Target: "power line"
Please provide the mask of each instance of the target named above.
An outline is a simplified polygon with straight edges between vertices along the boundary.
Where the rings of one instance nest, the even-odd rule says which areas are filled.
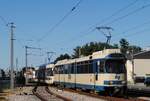
[[[111,15],[106,18],[105,18],[99,22],[90,26],[86,31],[80,32],[81,34],[82,32],[82,35],[81,35],[76,38],[71,38],[71,41],[76,41],[74,40],[76,39],[78,39],[87,35],[88,34],[89,34],[95,30],[96,25],[100,24],[98,23],[103,23],[107,21],[111,18],[115,16],[116,15],[117,15],[123,11],[137,3],[139,0],[136,0],[132,2],[122,8],[111,14]],[[85,34],[83,34],[83,33],[84,33]],[[73,39],[73,40],[72,40],[72,39]]]
[[[113,13],[109,16],[103,19],[99,22],[97,22],[97,23],[90,26],[86,31],[90,30],[94,30],[96,26],[100,23],[103,23],[107,21],[113,17],[117,15],[123,11],[137,3],[139,0],[136,0],[127,5],[122,8],[121,8],[115,12]]]
[[[117,15],[123,11],[127,9],[137,3],[139,0],[136,0],[132,2],[126,6],[118,10],[111,15],[105,18],[99,22],[95,24],[95,26],[99,24],[99,23],[103,23],[107,21],[113,17]],[[92,25],[92,27],[93,27],[93,26]],[[94,26],[94,28],[95,28],[95,27]]]
[[[147,29],[141,30],[131,34],[129,33],[123,36],[126,37],[130,37],[138,34],[142,34],[144,32],[150,31],[150,28],[145,28]]]
[[[136,13],[150,6],[150,4],[146,4],[148,5],[143,5],[142,7],[138,8],[133,11],[126,14],[117,18],[106,24],[106,25],[111,24],[124,18]],[[138,1],[133,2],[136,3]],[[90,26],[89,30],[91,28]],[[92,28],[91,30],[93,30]]]
[[[7,23],[8,24],[6,20],[5,21],[4,17],[0,16],[0,18],[6,27]]]
[[[119,34],[113,36],[116,37],[117,37],[125,34],[136,29],[140,27],[141,29],[141,25],[143,27],[145,25],[150,24],[150,21],[146,21],[148,22],[145,22],[139,25],[137,25],[122,32]]]
[[[47,36],[57,28],[69,15],[77,8],[82,1],[83,0],[79,0],[79,2],[74,6],[72,8],[66,15],[62,17],[63,18],[59,20],[48,32],[49,33],[44,34],[44,35],[36,41],[40,42]]]
[[[119,17],[113,20],[108,23],[105,24],[108,25],[118,21],[129,16],[138,12],[150,6],[150,4],[148,4],[143,6],[139,8],[138,8],[133,11],[128,13],[125,15]]]

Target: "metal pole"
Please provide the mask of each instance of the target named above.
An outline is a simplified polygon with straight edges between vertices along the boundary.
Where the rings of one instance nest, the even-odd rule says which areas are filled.
[[[16,70],[18,73],[18,58],[16,58]]]
[[[12,21],[10,24],[11,31],[10,40],[10,61],[11,75],[11,84],[10,87],[12,92],[14,89],[14,59],[13,61],[14,57],[14,48],[13,39],[14,41],[13,36],[13,28],[15,28],[14,24]]]
[[[27,55],[27,48],[29,47],[25,46],[25,74],[26,72],[25,79],[25,85],[27,85],[27,65],[28,67],[27,61],[28,63],[27,57],[28,53]]]
[[[25,66],[27,69],[27,61],[28,63],[27,58],[27,46],[25,46]]]

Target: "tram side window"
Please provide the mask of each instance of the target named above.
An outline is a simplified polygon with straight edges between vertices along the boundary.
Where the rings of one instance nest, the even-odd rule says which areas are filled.
[[[68,72],[68,65],[65,65],[64,69],[64,73],[67,74]]]
[[[94,72],[93,67],[93,62],[91,61],[85,61],[83,62],[77,63],[77,70],[76,72],[77,74],[82,73],[80,74],[89,73],[93,73]]]
[[[68,74],[71,74],[71,66],[72,65],[68,64]]]
[[[88,66],[89,64],[89,73],[93,73],[93,62],[91,61],[90,60]]]
[[[57,74],[57,67],[55,67],[54,70],[54,74]]]
[[[60,74],[63,74],[63,69],[61,65],[59,68]]]
[[[99,70],[100,73],[104,73],[104,61],[100,61]]]
[[[77,73],[80,73],[81,70],[80,69],[81,65],[80,67],[80,63],[77,63]]]
[[[74,64],[71,64],[71,72],[73,75],[74,71]]]

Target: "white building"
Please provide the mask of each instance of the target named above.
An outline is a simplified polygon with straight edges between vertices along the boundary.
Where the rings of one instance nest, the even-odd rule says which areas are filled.
[[[141,52],[140,52],[136,54],[134,54],[133,58],[133,62],[132,59],[128,59],[127,62],[127,73],[128,83],[133,83],[135,79],[140,79],[144,78],[148,75],[150,75],[150,50],[145,51]]]

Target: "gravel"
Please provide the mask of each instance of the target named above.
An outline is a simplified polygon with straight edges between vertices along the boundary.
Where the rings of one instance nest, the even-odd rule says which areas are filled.
[[[36,92],[42,96],[44,98],[49,101],[64,101],[62,99],[58,98],[55,96],[48,93],[45,89],[45,87],[38,87]]]
[[[55,88],[51,87],[48,88],[53,92],[62,96],[64,96],[68,98],[73,100],[74,101],[107,101],[105,100],[96,98],[85,95],[83,95],[76,93],[65,91],[59,90]]]
[[[36,97],[37,96],[31,95],[11,95],[10,97],[9,95],[8,101],[42,101]]]

